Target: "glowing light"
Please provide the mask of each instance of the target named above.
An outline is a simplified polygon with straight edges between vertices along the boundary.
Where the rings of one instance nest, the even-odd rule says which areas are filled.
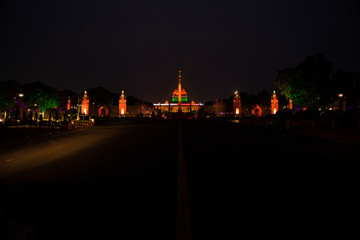
[[[19,97],[23,97],[25,95],[23,93],[19,93]]]
[[[85,90],[84,93],[83,99],[81,105],[81,111],[86,115],[88,115],[89,111],[89,99],[87,95],[87,93]]]
[[[127,105],[125,96],[124,91],[123,89],[119,100],[119,115],[123,115],[123,117],[126,113],[126,109]]]
[[[239,115],[239,108],[236,108],[236,115]]]
[[[275,89],[273,92],[273,95],[271,99],[271,112],[272,114],[276,114],[277,110],[278,108],[279,110],[279,106],[278,99],[277,100]]]
[[[340,93],[337,95],[341,98],[344,96],[342,95],[344,94]]]

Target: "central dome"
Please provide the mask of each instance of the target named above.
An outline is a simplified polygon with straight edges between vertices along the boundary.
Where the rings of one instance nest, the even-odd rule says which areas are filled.
[[[173,91],[172,102],[178,102],[179,100],[179,91],[180,90],[176,89]],[[185,89],[182,88],[181,91],[181,102],[186,102],[188,101],[187,92],[186,93]]]
[[[178,96],[179,96],[179,92],[178,89],[175,89],[173,92],[173,97]],[[187,93],[183,87],[181,90],[181,95],[183,96],[187,96]]]

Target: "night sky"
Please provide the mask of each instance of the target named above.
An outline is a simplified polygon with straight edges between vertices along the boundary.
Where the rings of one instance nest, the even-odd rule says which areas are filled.
[[[173,91],[177,86],[177,69],[183,69],[183,86],[187,91],[190,98],[202,102],[219,98],[228,98],[236,90],[255,93],[263,89],[271,91],[274,87],[277,71],[286,67],[293,67],[301,62],[308,56],[320,53],[333,63],[333,72],[340,68],[346,71],[360,71],[360,0],[322,1],[311,0],[291,1],[287,0],[275,1],[262,0],[242,1],[197,1],[193,0],[171,1],[142,0],[120,1],[91,0],[77,1],[12,1],[1,1],[0,10],[1,43],[0,48],[0,81],[11,79],[24,83],[35,81],[40,81],[61,90],[66,88],[79,92],[88,88],[102,86],[113,92],[126,91],[126,95],[132,95],[147,101],[157,102],[169,100]]]

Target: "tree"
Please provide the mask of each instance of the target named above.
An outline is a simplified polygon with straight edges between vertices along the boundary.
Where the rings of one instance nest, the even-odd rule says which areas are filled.
[[[37,105],[41,110],[43,113],[48,108],[54,108],[58,106],[60,102],[60,98],[58,93],[56,89],[46,85],[40,82],[31,82],[33,83],[24,84],[23,86],[24,96],[24,100],[25,104],[29,106],[33,106]]]
[[[342,70],[338,70],[337,72],[333,74],[333,80],[335,88],[334,89],[332,93],[332,94],[335,98],[338,94],[342,93],[345,97],[352,105],[356,105],[357,103],[360,99],[360,73],[352,72],[346,72]]]
[[[71,90],[67,89],[65,89],[58,92],[59,94],[60,99],[59,108],[60,111],[63,111],[67,109],[67,103],[70,96],[71,105],[77,104],[77,101],[79,94],[76,93]]]
[[[16,81],[12,80],[6,80],[8,81],[0,82],[0,113],[4,111],[4,121],[6,121],[7,112],[8,112],[10,108],[17,108],[17,107],[14,100],[18,98],[18,94],[21,88],[21,84]]]
[[[307,57],[304,62],[298,65],[294,68],[287,68],[279,71],[276,79],[275,84],[281,91],[281,94],[285,95],[288,99],[292,99],[293,103],[299,106],[309,107],[312,106],[322,106],[328,104],[331,100],[331,94],[334,87],[330,77],[332,70],[332,64],[325,59],[320,53],[319,55],[311,56]]]
[[[93,88],[87,90],[87,93],[89,97],[91,102],[93,102],[98,105],[109,105],[118,104],[119,96],[118,94],[115,94],[105,89],[104,87],[100,86],[99,87]],[[83,94],[82,92],[81,96]]]
[[[257,100],[258,98],[259,105],[264,106],[269,106],[271,101],[271,96],[269,92],[265,90],[260,91],[257,95]]]

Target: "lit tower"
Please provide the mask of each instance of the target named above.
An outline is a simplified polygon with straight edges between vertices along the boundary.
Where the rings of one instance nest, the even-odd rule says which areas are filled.
[[[179,105],[178,112],[181,112],[181,96],[182,98],[181,89],[181,70],[179,70],[179,76],[178,91],[179,95],[178,96],[178,101]]]
[[[182,97],[181,90],[181,70],[179,70],[179,76],[178,91],[179,93],[178,98],[178,102],[181,103],[181,95]]]
[[[89,99],[87,95],[87,93],[88,92],[84,91],[84,94],[81,106],[81,111],[84,115],[88,116],[89,114]]]
[[[119,100],[119,116],[125,116],[126,112],[126,101],[124,93],[124,91],[123,89]]]
[[[71,101],[70,97],[68,97],[67,106],[67,110],[70,110],[71,106]]]
[[[241,117],[241,101],[238,91],[235,91],[235,96],[233,101],[234,115],[236,117]]]
[[[289,109],[292,110],[293,108],[293,106],[292,99],[289,99]]]
[[[274,89],[273,94],[273,95],[271,99],[271,114],[276,114],[276,113],[279,109],[278,98],[277,100],[276,94]]]

